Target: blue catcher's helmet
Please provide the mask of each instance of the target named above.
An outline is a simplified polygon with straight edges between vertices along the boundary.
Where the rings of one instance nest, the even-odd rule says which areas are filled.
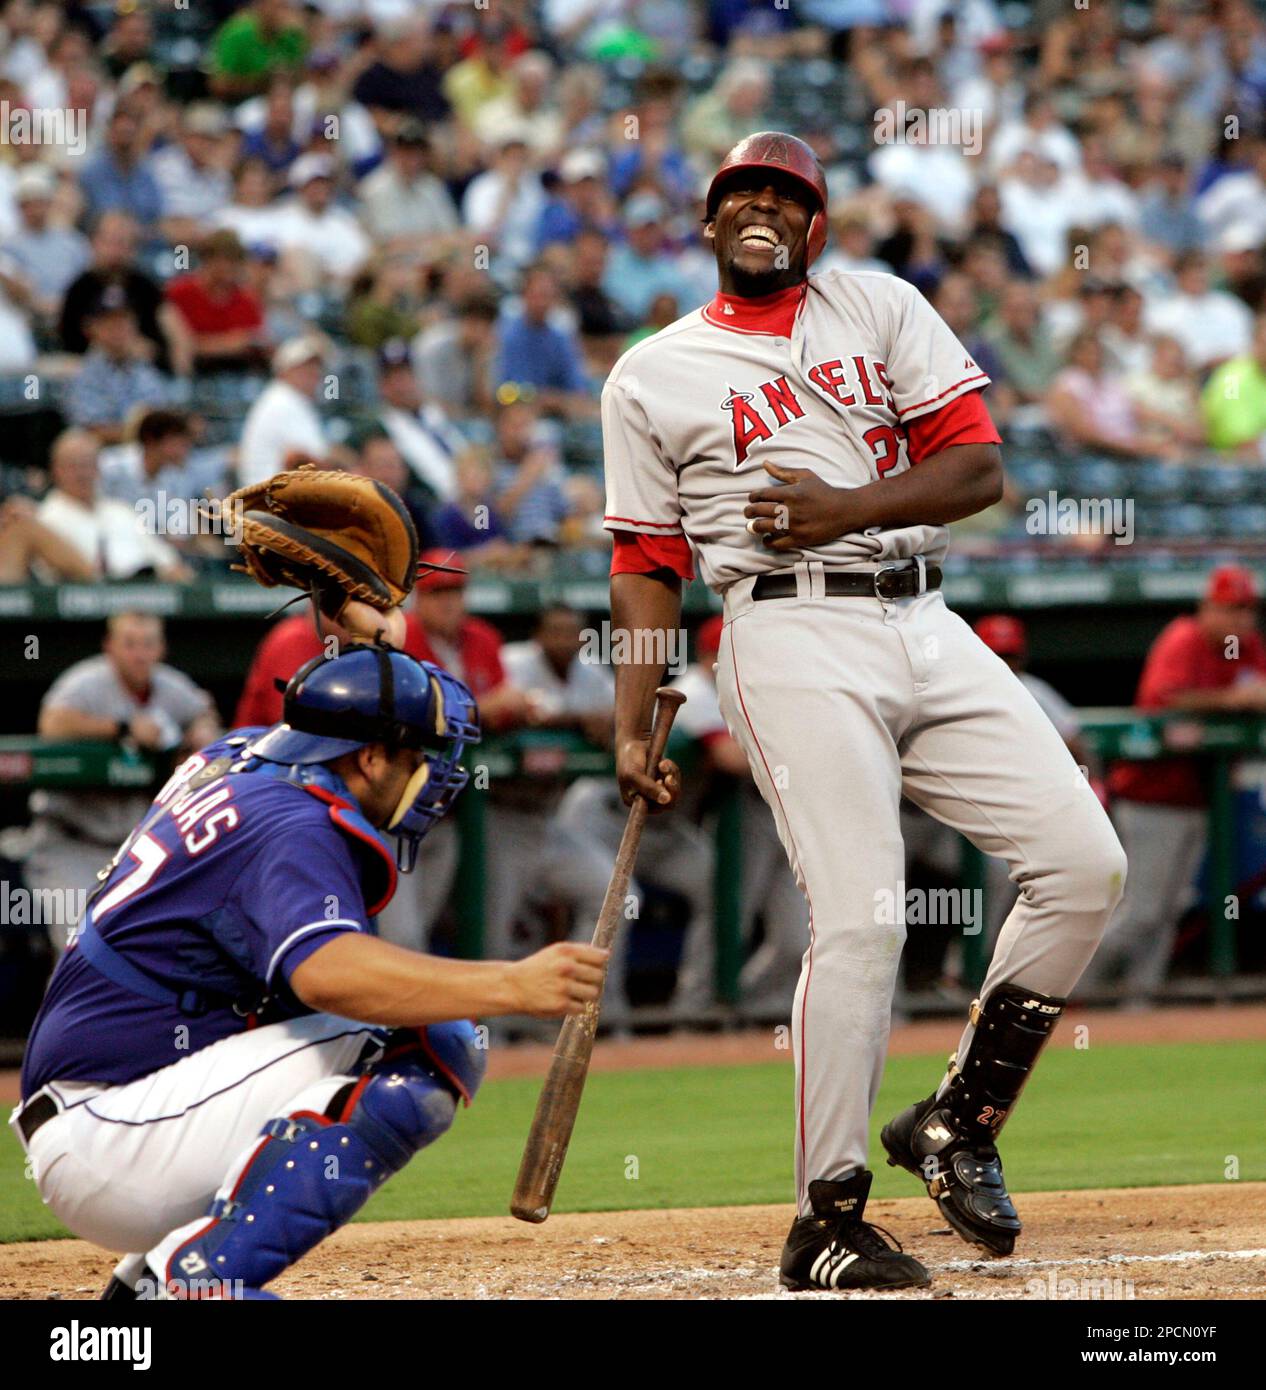
[[[466,745],[480,741],[480,731],[474,698],[467,686],[440,667],[384,646],[347,646],[337,658],[318,657],[302,666],[284,687],[283,720],[251,745],[249,754],[282,765],[322,764],[372,742],[421,750],[426,754],[386,828],[397,837],[397,859],[401,871],[412,871],[419,842],[449,808],[466,783],[469,775],[459,762]]]

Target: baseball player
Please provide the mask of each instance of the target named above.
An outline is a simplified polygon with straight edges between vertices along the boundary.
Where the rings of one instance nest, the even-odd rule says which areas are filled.
[[[635,635],[642,660],[617,667],[616,756],[621,793],[663,811],[673,804],[680,773],[668,759],[644,771],[654,689],[661,676],[654,638],[680,623],[680,584],[698,561],[704,580],[723,596],[725,626],[716,675],[722,711],[777,822],[781,842],[810,907],[810,938],[794,1007],[797,1214],[782,1255],[781,1280],[788,1288],[896,1287],[928,1283],[928,1271],[865,1222],[868,1116],[879,1085],[904,927],[890,910],[903,864],[897,805],[902,795],[1007,862],[1020,889],[955,1057],[937,1089],[883,1128],[889,1160],[920,1176],[957,1233],[995,1253],[1010,1253],[1020,1226],[994,1143],[1122,892],[1126,861],[1109,821],[1059,736],[1024,687],[945,604],[939,590],[947,523],[990,506],[1002,493],[999,439],[980,397],[988,379],[913,286],[881,273],[808,273],[825,240],[826,182],[813,151],[789,134],[753,134],[730,151],[708,190],[704,236],[713,244],[721,288],[714,300],[624,353],[603,390],[608,529],[613,530],[612,624]]]
[[[480,735],[468,687],[438,667],[384,647],[354,646],[333,659],[308,661],[288,683],[282,723],[232,732],[184,761],[106,868],[72,945],[55,971],[25,1052],[21,1104],[11,1117],[46,1205],[77,1235],[122,1255],[106,1297],[272,1297],[262,1287],[351,1217],[381,1183],[443,1134],[480,1084],[485,1060],[471,1017],[515,1013],[549,1017],[578,1011],[599,992],[604,951],[563,942],[517,963],[456,961],[422,955],[372,937],[370,919],[395,891],[397,868],[410,871],[419,843],[465,784],[461,750]]]

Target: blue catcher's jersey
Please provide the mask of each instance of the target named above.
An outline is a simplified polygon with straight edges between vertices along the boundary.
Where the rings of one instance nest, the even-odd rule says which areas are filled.
[[[101,889],[90,899],[78,939],[57,965],[28,1043],[21,1082],[24,1098],[51,1080],[126,1083],[255,1024],[311,1013],[288,988],[292,973],[305,958],[340,933],[371,930],[370,915],[383,907],[395,888],[394,854],[362,815],[340,779],[325,767],[303,768],[304,786],[287,779],[288,768],[241,759],[246,742],[262,730],[236,730],[185,761],[159,793]]]

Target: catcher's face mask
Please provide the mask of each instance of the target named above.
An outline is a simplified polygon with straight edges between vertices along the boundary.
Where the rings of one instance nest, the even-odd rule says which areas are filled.
[[[419,841],[447,811],[469,778],[460,761],[466,745],[480,740],[475,700],[466,685],[438,666],[383,647],[353,646],[334,659],[316,658],[298,671],[285,687],[283,721],[250,746],[252,754],[274,762],[299,765],[323,763],[370,743],[421,751],[421,757],[385,827],[397,840],[397,865],[403,873],[413,870]]]
[[[434,710],[433,738],[437,747],[426,743],[423,759],[409,780],[386,827],[397,838],[397,862],[401,872],[411,872],[415,864],[418,844],[434,824],[445,814],[468,781],[469,774],[459,763],[466,744],[478,741],[480,735],[475,716],[473,699],[466,687],[442,669],[423,662],[428,671]]]

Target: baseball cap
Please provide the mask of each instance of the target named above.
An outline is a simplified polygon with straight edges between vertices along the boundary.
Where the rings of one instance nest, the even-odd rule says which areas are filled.
[[[451,550],[439,549],[429,549],[419,554],[419,574],[415,587],[416,592],[430,592],[464,588],[469,577],[464,571],[456,572],[452,567],[461,563],[461,558]],[[449,566],[445,569],[427,569],[427,565]]]
[[[15,180],[14,196],[17,203],[38,199],[50,199],[56,194],[57,180],[53,171],[42,165],[29,165],[22,169]]]
[[[92,303],[89,313],[92,317],[111,313],[131,311],[131,306],[123,286],[111,283],[103,287]]]
[[[416,117],[406,116],[400,122],[393,137],[396,144],[403,145],[429,147],[431,142],[426,125]]]
[[[1242,566],[1226,565],[1214,569],[1208,577],[1204,597],[1206,602],[1229,606],[1239,606],[1259,603],[1259,594],[1256,579],[1252,572]]]
[[[1021,656],[1027,651],[1027,634],[1023,622],[1013,616],[1004,614],[992,614],[979,619],[973,629],[978,637],[998,656]]]
[[[633,228],[646,226],[663,220],[667,210],[664,203],[653,194],[637,194],[629,200],[624,209],[624,221],[628,227]]]
[[[327,155],[311,153],[299,157],[290,168],[289,183],[292,188],[300,189],[316,179],[334,179],[335,167],[333,162]]]
[[[326,356],[324,343],[314,335],[302,335],[287,340],[276,349],[271,360],[272,371],[276,375],[307,362],[316,360],[324,362]]]
[[[217,137],[226,133],[230,127],[227,115],[223,108],[211,102],[199,102],[191,105],[185,110],[183,123],[187,132],[210,137]]]
[[[380,371],[384,371],[399,367],[412,367],[412,356],[410,344],[406,340],[397,338],[388,340],[382,344],[377,353],[377,360]]]
[[[606,167],[604,157],[595,150],[580,148],[569,151],[559,165],[559,176],[564,183],[576,183],[590,178],[597,179],[604,177]]]
[[[722,615],[714,615],[706,620],[699,628],[696,635],[696,647],[699,658],[716,655],[719,651],[724,623]]]

